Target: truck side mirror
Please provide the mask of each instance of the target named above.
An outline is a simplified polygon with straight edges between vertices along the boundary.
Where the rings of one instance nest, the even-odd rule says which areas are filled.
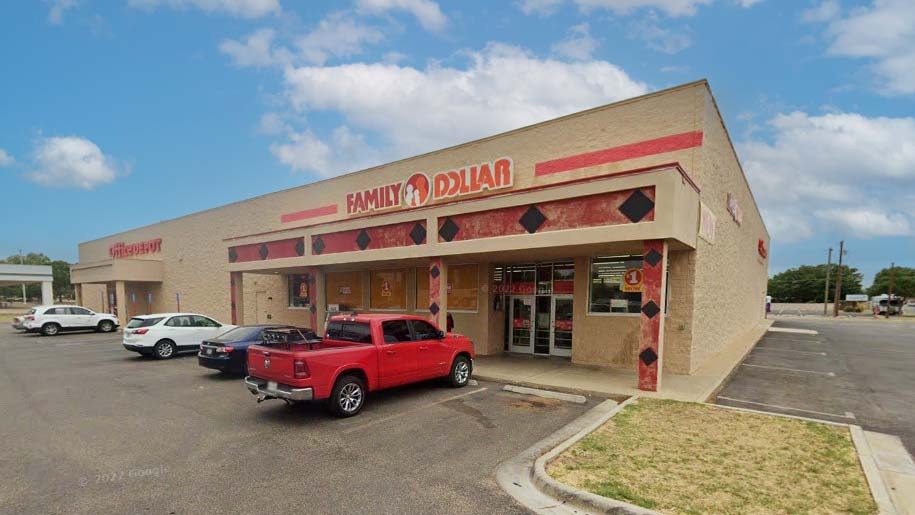
[[[444,339],[446,335],[444,331],[440,330],[438,330],[436,334],[436,337],[439,339]]]

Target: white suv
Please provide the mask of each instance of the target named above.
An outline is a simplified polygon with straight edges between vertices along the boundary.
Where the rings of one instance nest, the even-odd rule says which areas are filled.
[[[28,332],[40,332],[44,335],[49,336],[58,335],[61,331],[80,330],[93,330],[106,333],[116,330],[118,326],[118,320],[114,315],[96,313],[84,307],[64,305],[53,305],[49,306],[38,306],[30,310],[24,317],[22,323],[24,329]]]
[[[123,345],[125,349],[144,355],[151,355],[159,359],[170,359],[181,351],[198,351],[202,341],[219,335],[237,326],[223,324],[207,316],[190,313],[164,313],[133,317],[123,331]]]

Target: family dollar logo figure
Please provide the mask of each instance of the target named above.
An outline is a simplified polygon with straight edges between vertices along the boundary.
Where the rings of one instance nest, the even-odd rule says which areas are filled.
[[[415,173],[405,182],[404,193],[404,199],[406,207],[417,207],[425,205],[428,201],[431,193],[430,179],[423,173]]]

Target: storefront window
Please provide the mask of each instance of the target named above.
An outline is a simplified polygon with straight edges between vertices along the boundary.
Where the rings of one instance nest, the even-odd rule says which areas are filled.
[[[594,313],[639,313],[641,308],[641,294],[642,256],[594,257],[591,262],[590,283],[589,312]]]
[[[361,310],[363,307],[362,271],[351,271],[349,272],[328,272],[325,277],[327,304],[338,304],[341,311]]]
[[[287,276],[288,280],[288,303],[289,307],[307,307],[311,302],[311,292],[307,274],[296,274]]]
[[[371,309],[394,310],[402,310],[406,309],[406,270],[377,270],[371,272],[371,278],[370,301]]]
[[[447,271],[448,276],[447,287],[447,309],[452,310],[476,311],[478,307],[478,264],[463,264],[461,265],[449,265]],[[430,303],[429,290],[429,270],[425,267],[418,267],[415,269],[416,277],[416,310],[427,310]]]

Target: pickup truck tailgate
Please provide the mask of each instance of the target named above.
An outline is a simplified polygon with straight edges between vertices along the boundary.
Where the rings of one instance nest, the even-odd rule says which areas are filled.
[[[294,380],[294,352],[285,350],[281,350],[255,345],[248,348],[248,369],[249,375],[264,379],[283,383],[287,383]]]

